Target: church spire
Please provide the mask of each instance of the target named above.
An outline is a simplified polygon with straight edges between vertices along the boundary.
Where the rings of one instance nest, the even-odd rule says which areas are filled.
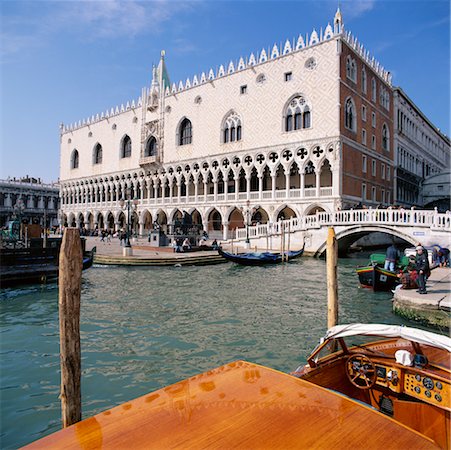
[[[334,32],[335,34],[339,34],[343,32],[344,26],[342,16],[340,9],[340,6],[338,5],[337,11],[336,11],[334,19]]]
[[[158,78],[158,82],[160,87],[160,91],[164,94],[166,88],[170,86],[170,81],[165,62],[164,57],[165,59],[165,52],[163,49],[161,52],[161,56],[159,64],[157,70]]]

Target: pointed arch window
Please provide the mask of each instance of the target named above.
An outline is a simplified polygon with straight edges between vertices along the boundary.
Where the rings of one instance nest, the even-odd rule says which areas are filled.
[[[146,143],[145,152],[144,156],[146,157],[155,156],[157,155],[157,142],[155,137],[153,136],[151,136]]]
[[[345,127],[350,130],[355,131],[356,131],[356,117],[355,106],[353,100],[350,98],[348,98],[345,104]]]
[[[103,156],[103,151],[102,146],[98,143],[97,143],[94,148],[93,155],[93,163],[94,165],[103,163],[102,162]]]
[[[131,138],[127,135],[125,135],[122,140],[121,149],[121,158],[126,158],[131,157],[132,149],[132,145]]]
[[[71,169],[77,169],[79,166],[79,154],[78,150],[74,149],[71,156]]]
[[[223,143],[233,142],[241,140],[242,136],[242,125],[240,116],[236,112],[231,112],[225,119],[223,122],[223,126],[222,133]]]
[[[382,129],[382,146],[383,150],[388,151],[390,150],[389,143],[389,133],[387,125],[384,122]]]
[[[191,144],[192,142],[192,125],[190,120],[186,118],[181,122],[179,130],[179,146]]]
[[[286,132],[293,131],[311,127],[311,109],[307,102],[303,96],[297,96],[292,99],[287,106],[285,110],[285,116],[284,120],[285,130]]]

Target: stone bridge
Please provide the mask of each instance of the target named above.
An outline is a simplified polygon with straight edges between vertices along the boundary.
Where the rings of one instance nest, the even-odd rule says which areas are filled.
[[[287,248],[289,240],[290,249],[300,249],[305,241],[305,252],[319,257],[326,250],[327,229],[334,226],[340,253],[344,253],[353,243],[362,237],[374,232],[384,233],[401,239],[412,245],[419,242],[426,246],[438,244],[444,247],[451,247],[451,213],[439,213],[434,210],[425,210],[363,209],[329,212],[318,212],[314,215],[309,215],[301,217],[294,217],[288,220],[236,229],[235,240],[245,242],[249,236],[250,247],[267,248],[279,250],[281,246],[282,233],[285,232],[285,247]]]

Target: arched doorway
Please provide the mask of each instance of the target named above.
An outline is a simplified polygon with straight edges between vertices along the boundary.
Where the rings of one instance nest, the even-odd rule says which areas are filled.
[[[221,231],[222,229],[222,217],[220,213],[215,209],[213,209],[210,213],[208,217],[208,231]]]
[[[80,213],[78,217],[79,228],[82,230],[83,230],[85,226],[85,222],[84,219],[83,214]]]
[[[118,221],[119,227],[120,230],[124,230],[125,232],[126,225],[126,221],[125,214],[122,212],[121,212],[118,217]]]
[[[233,209],[229,216],[228,223],[228,229],[230,230],[234,230],[237,228],[243,228],[245,225],[244,218],[243,214],[240,209],[236,208],[234,209]]]
[[[148,234],[148,233],[152,228],[152,223],[153,225],[152,218],[152,217],[149,211],[147,209],[144,213],[143,218],[143,222],[144,234]]]
[[[277,217],[277,221],[282,220],[287,220],[294,217],[297,217],[296,213],[290,208],[290,207],[286,206],[278,213]]]
[[[192,222],[195,225],[202,225],[202,217],[200,213],[196,208],[191,214]]]
[[[107,226],[108,230],[114,231],[115,229],[115,222],[113,214],[110,212],[107,217]]]
[[[155,218],[154,223],[158,224],[162,231],[166,233],[167,231],[167,217],[166,213],[162,210],[159,210],[156,215]]]
[[[251,218],[251,225],[253,226],[259,224],[265,224],[269,222],[269,216],[265,209],[264,209],[260,207],[254,210],[252,215]]]
[[[314,206],[310,206],[305,212],[305,215],[314,215],[318,212],[326,212],[324,208],[318,205],[312,205]]]

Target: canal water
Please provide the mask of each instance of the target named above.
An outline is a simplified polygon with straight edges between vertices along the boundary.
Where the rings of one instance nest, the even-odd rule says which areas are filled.
[[[303,362],[326,330],[327,299],[324,260],[302,257],[299,261],[284,265],[261,267],[240,267],[230,263],[215,266],[168,268],[110,267],[94,267],[83,273],[81,317],[82,378],[83,418],[87,417],[192,375],[238,359],[243,359],[289,372]],[[0,291],[1,413],[1,448],[14,448],[35,440],[61,428],[59,385],[58,291],[56,285]],[[363,322],[400,324],[404,321],[391,312],[391,293],[376,293],[359,287],[354,268],[367,260],[351,258],[339,260],[340,323]]]

